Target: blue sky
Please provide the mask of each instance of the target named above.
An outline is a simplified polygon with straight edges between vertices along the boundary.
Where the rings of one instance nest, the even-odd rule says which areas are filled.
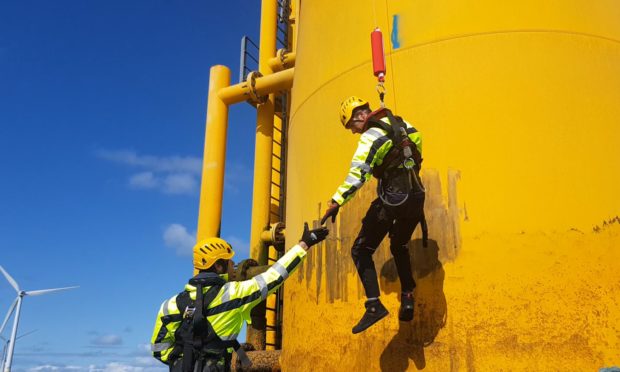
[[[13,371],[162,371],[147,349],[159,303],[180,290],[192,271],[190,253],[196,229],[209,67],[219,63],[230,67],[236,84],[241,36],[248,35],[258,41],[260,1],[80,1],[0,1],[0,264],[27,290],[79,285],[80,289],[24,299],[19,334],[35,331],[17,342]],[[239,104],[231,108],[222,235],[236,246],[238,259],[248,257],[255,111],[248,104]],[[0,277],[0,315],[3,319],[16,292]]]

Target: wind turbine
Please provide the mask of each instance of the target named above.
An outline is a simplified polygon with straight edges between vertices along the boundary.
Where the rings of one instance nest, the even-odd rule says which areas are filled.
[[[9,344],[9,340],[4,337],[4,336],[0,335],[0,339],[4,340],[4,345],[1,359],[0,360],[0,365],[4,370],[5,363],[6,361],[7,351]],[[24,337],[29,335],[37,331],[36,329],[16,337],[16,341],[17,340]]]
[[[6,361],[4,367],[4,372],[10,372],[11,368],[14,349],[22,302],[25,296],[33,296],[71,289],[78,288],[78,286],[67,287],[28,291],[22,291],[16,281],[6,272],[2,266],[0,266],[0,270],[11,285],[17,292],[17,297],[11,305],[2,325],[0,328],[0,334],[1,334],[12,313],[16,309],[12,332],[9,341],[9,346]]]

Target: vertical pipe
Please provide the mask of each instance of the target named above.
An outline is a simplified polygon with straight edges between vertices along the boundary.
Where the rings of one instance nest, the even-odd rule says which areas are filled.
[[[266,264],[267,257],[266,250],[262,249],[260,238],[261,231],[269,224],[271,169],[273,130],[273,123],[275,94],[270,94],[267,101],[257,107],[257,122],[255,151],[252,220],[250,243],[251,257],[257,258],[259,264]],[[263,0],[261,7],[261,22],[259,64],[259,71],[264,75],[273,73],[268,63],[269,59],[275,57],[276,47],[277,7],[277,0]]]
[[[251,257],[256,258],[260,265],[267,264],[267,251],[261,242],[260,237],[261,233],[269,223],[271,178],[274,103],[275,94],[270,94],[268,99],[265,103],[258,106],[257,111],[257,122],[255,148],[253,195],[252,220],[250,243]]]
[[[208,237],[219,236],[220,232],[223,192],[226,146],[228,111],[228,106],[216,95],[220,89],[230,85],[230,71],[227,67],[220,65],[211,67],[208,95],[203,163],[200,198],[197,234],[198,241]]]
[[[257,107],[257,118],[254,169],[252,217],[250,243],[250,251],[251,257],[256,259],[260,265],[267,264],[267,249],[261,242],[260,237],[262,230],[269,224],[272,149],[273,133],[273,123],[275,95],[270,93],[267,101]],[[268,63],[269,59],[274,57],[276,52],[277,16],[277,0],[262,0],[261,7],[261,25],[259,49],[259,71],[264,75],[273,73]],[[265,349],[265,320],[264,316],[265,302],[252,311],[252,326],[247,329],[247,341],[257,349]],[[261,321],[256,322],[262,317]]]
[[[289,51],[296,53],[297,37],[297,33],[299,22],[299,0],[291,0],[290,3],[291,11],[291,15],[289,21],[289,43],[288,47]]]

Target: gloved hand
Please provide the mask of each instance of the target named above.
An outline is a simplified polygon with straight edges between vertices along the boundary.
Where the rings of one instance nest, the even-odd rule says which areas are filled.
[[[340,205],[332,199],[328,204],[328,208],[321,220],[320,222],[322,226],[326,221],[331,215],[332,222],[333,224],[339,211]]]
[[[308,248],[324,240],[329,233],[329,230],[325,227],[320,227],[316,229],[310,230],[309,229],[307,222],[304,225],[304,230],[300,242],[304,242]]]

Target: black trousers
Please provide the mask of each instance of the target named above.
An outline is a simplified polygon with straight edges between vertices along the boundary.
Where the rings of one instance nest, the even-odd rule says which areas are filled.
[[[403,292],[411,292],[415,287],[415,282],[413,278],[408,247],[407,245],[416,227],[423,217],[424,194],[419,195],[410,195],[408,199],[403,205],[396,207],[385,205],[380,198],[375,199],[371,204],[362,222],[362,227],[353,245],[351,254],[366,293],[367,298],[378,297],[380,293],[376,270],[372,256],[384,237],[389,233],[390,243],[390,249],[394,259]]]

